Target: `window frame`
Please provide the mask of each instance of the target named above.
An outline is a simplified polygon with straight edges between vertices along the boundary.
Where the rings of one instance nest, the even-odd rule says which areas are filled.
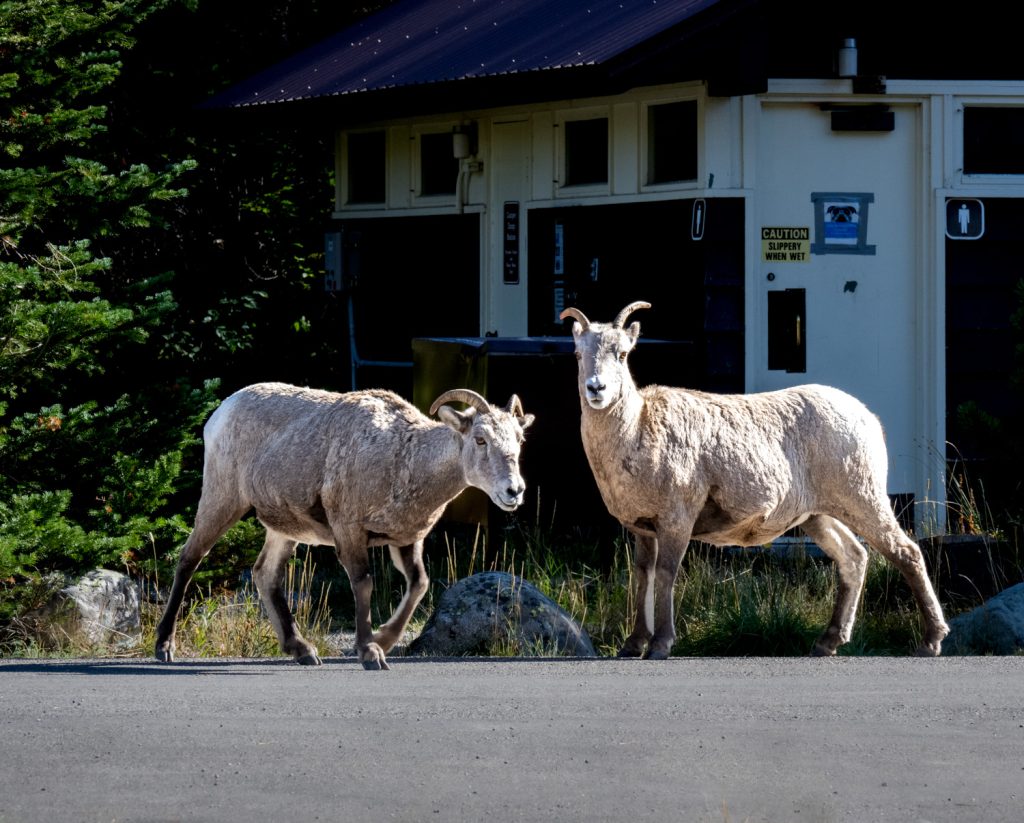
[[[613,137],[614,132],[610,106],[602,106],[576,109],[557,113],[555,123],[557,132],[555,173],[556,195],[567,197],[607,194],[611,192],[611,182],[614,174],[613,161],[614,154]],[[604,181],[584,183],[572,183],[567,180],[568,162],[568,131],[567,124],[589,120],[604,120],[607,128],[606,161],[606,177]]]
[[[372,209],[385,208],[388,202],[389,182],[389,140],[388,129],[381,127],[369,127],[344,131],[341,135],[339,151],[338,200],[341,206],[353,209]],[[351,149],[351,136],[356,135],[365,135],[379,133],[383,138],[382,175],[382,200],[357,200],[352,198]]]
[[[1003,186],[1020,186],[1024,180],[1024,172],[995,173],[991,172],[970,173],[965,170],[966,120],[965,109],[972,108],[1005,109],[1020,109],[1024,113],[1024,97],[1006,97],[973,96],[956,98],[955,110],[956,122],[953,131],[955,178],[959,184]]]
[[[418,202],[426,204],[441,204],[454,203],[456,198],[456,187],[459,161],[452,157],[455,168],[451,183],[452,191],[434,192],[425,191],[423,185],[423,138],[444,135],[448,136],[450,154],[453,128],[458,124],[454,121],[443,123],[432,123],[414,126],[411,134],[412,187],[415,198]]]

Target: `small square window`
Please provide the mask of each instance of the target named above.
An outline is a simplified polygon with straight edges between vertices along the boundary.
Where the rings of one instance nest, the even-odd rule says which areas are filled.
[[[1024,107],[990,107],[968,106],[964,109],[963,159],[964,174],[1024,174]]]
[[[446,195],[455,193],[459,169],[459,160],[453,156],[453,138],[450,132],[422,134],[420,138],[420,195]]]
[[[584,120],[565,121],[565,185],[570,186],[608,183],[608,118],[596,118]]]
[[[347,138],[347,203],[385,203],[386,182],[386,156],[385,133],[380,131],[350,133]]]
[[[683,101],[674,103],[653,105],[648,108],[648,184],[654,184],[696,180],[698,155],[697,146],[697,101]]]

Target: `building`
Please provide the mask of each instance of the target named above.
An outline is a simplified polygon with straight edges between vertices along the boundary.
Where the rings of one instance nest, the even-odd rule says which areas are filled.
[[[212,105],[294,118],[337,132],[337,196],[328,238],[328,283],[351,294],[354,369],[410,360],[410,341],[392,332],[409,328],[412,337],[535,338],[568,334],[556,315],[567,304],[605,320],[631,300],[649,300],[654,308],[638,316],[646,337],[688,344],[685,357],[662,359],[653,380],[723,391],[763,391],[807,381],[834,384],[862,398],[883,419],[890,449],[889,489],[904,516],[912,510],[919,529],[942,528],[949,440],[968,457],[970,436],[955,413],[965,401],[979,401],[990,414],[1019,420],[1021,401],[1009,388],[1014,285],[1022,278],[1016,228],[1024,223],[1024,86],[1014,30],[999,4],[981,2],[955,13],[922,3],[901,7],[902,19],[877,0],[839,7],[796,0],[637,0],[399,0],[359,24],[225,92]]]

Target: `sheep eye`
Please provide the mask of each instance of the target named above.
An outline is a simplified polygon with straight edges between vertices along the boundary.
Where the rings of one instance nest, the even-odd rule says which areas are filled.
[[[625,362],[627,356],[627,352],[621,352],[618,354],[618,358],[619,362]]]
[[[478,436],[478,437],[474,438],[477,445],[482,446],[486,444],[486,442],[484,438]]]
[[[575,357],[578,361],[582,359],[582,356],[580,352],[578,351],[575,352]]]

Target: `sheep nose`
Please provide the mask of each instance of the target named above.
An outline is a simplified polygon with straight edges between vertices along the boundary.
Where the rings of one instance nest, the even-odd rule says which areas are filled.
[[[604,391],[606,387],[605,384],[593,378],[592,380],[588,381],[586,386],[587,390],[590,394],[598,394]]]
[[[518,499],[524,492],[526,487],[522,484],[508,486],[506,493],[510,499]]]

